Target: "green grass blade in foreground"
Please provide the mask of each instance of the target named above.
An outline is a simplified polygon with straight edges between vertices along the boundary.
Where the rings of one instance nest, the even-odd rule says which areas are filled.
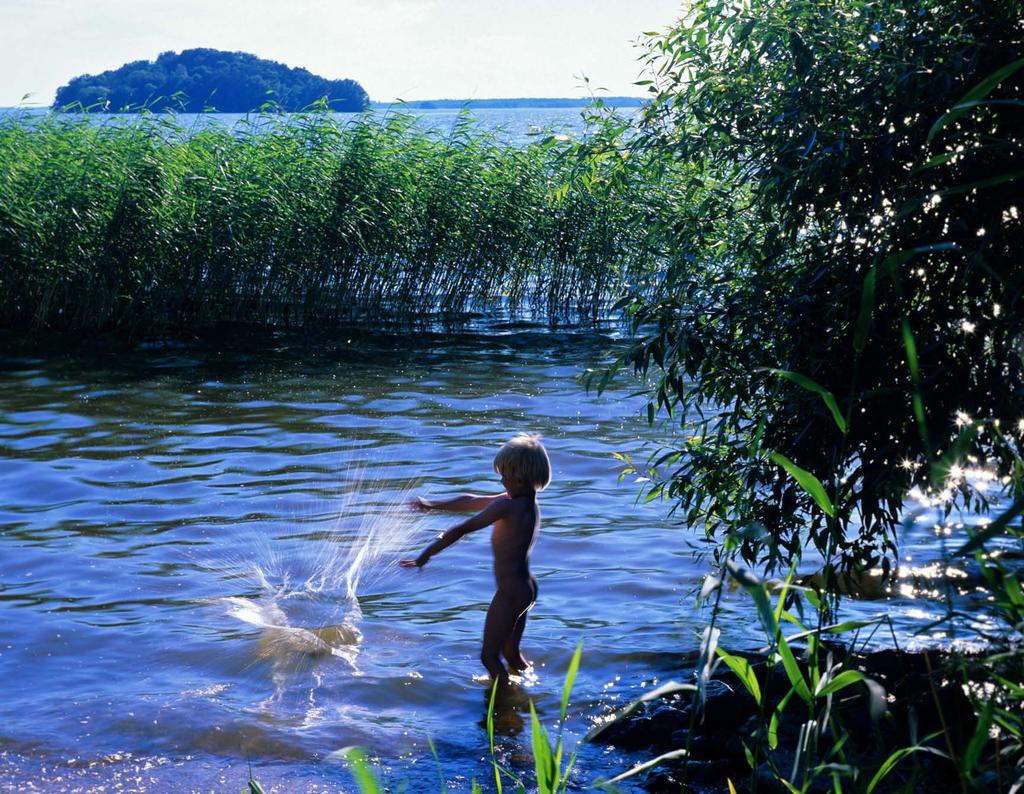
[[[911,754],[918,752],[930,753],[945,759],[950,758],[947,754],[935,748],[924,745],[916,745],[911,747],[901,748],[890,755],[872,778],[866,789],[866,794],[871,794],[900,761]],[[930,740],[940,734],[934,734],[926,740]]]
[[[564,722],[567,707],[570,695],[580,664],[583,645],[582,641],[580,641],[571,660],[566,676],[560,706],[560,721]]]
[[[680,683],[675,681],[669,681],[633,701],[625,707],[617,711],[606,721],[594,727],[584,736],[583,741],[590,742],[596,739],[613,724],[619,722],[634,713],[645,703],[669,694],[680,692],[692,692],[697,691],[697,686],[693,684]]]
[[[826,697],[854,684],[864,681],[865,677],[861,672],[854,670],[846,670],[840,672],[834,676],[823,675],[815,689],[814,696],[818,698]]]
[[[761,701],[761,688],[752,666],[747,659],[730,654],[720,647],[715,650],[719,657],[723,659],[728,667],[733,671],[747,690],[753,697],[760,707]]]
[[[668,761],[684,758],[688,755],[686,749],[679,749],[660,755],[653,759],[638,764],[626,771],[606,781],[599,781],[598,785],[604,784],[613,785],[650,769]]]
[[[547,731],[540,723],[533,704],[531,700],[530,705],[532,751],[534,756],[539,794],[554,794],[559,775],[555,767],[555,761],[553,756]]]
[[[961,761],[962,769],[967,776],[971,776],[974,771],[983,749],[990,739],[989,731],[993,723],[995,705],[990,698],[985,702],[974,731],[964,751]]]
[[[361,794],[381,794],[382,789],[371,769],[366,754],[358,747],[349,747],[341,751],[347,762]]]
[[[741,567],[732,560],[727,560],[726,565],[726,570],[751,596],[754,600],[763,629],[770,642],[774,642],[774,638],[779,632],[778,622],[773,609],[763,580],[751,571]]]
[[[804,491],[810,495],[826,515],[831,517],[835,516],[835,509],[822,484],[813,474],[801,468],[780,453],[774,452],[768,456],[772,461],[784,469],[794,478]]]
[[[819,636],[823,634],[842,634],[877,625],[885,620],[884,616],[872,619],[860,620],[850,620],[835,624],[826,625],[819,628],[809,629],[789,636],[788,640],[792,642],[810,637]],[[804,594],[809,596],[813,591]]]
[[[772,369],[771,372],[798,385],[805,390],[819,395],[827,407],[840,431],[845,434],[848,428],[845,420],[832,393],[818,384],[810,378],[799,373],[780,369]]]
[[[440,791],[446,791],[446,783],[442,766],[432,738],[428,737],[427,741],[429,749],[437,767],[440,785]]]
[[[777,636],[777,650],[787,677],[798,696],[809,706],[813,703],[814,697],[808,684],[785,637],[779,632]]]
[[[502,794],[501,769],[497,761],[495,746],[494,717],[495,702],[499,681],[493,681],[488,706],[486,722],[486,726],[493,772],[495,781],[495,789],[498,794]]]

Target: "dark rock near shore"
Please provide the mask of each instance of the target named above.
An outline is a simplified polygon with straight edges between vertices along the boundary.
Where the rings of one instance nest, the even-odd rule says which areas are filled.
[[[693,716],[693,699],[678,694],[644,703],[627,717],[614,721],[590,735],[591,741],[633,751],[646,750],[652,757],[687,747],[689,760],[675,760],[650,770],[637,780],[650,792],[679,792],[681,784],[694,791],[727,791],[730,780],[738,792],[749,791],[754,778],[759,792],[782,790],[771,767],[788,776],[798,758],[796,751],[807,729],[808,709],[796,695],[791,696],[776,721],[777,747],[760,751],[754,776],[747,758],[768,728],[768,718],[792,689],[783,668],[769,669],[765,657],[749,656],[763,694],[764,712],[731,670],[720,671],[712,678],[703,712]],[[837,647],[832,649],[833,663],[842,662],[844,670],[858,670],[874,684],[857,683],[833,695],[829,722],[819,726],[819,748],[829,747],[843,739],[842,762],[858,769],[876,769],[896,749],[911,746],[917,741],[944,753],[951,746],[958,754],[969,742],[978,720],[958,678],[946,669],[948,659],[938,652],[912,653],[888,650],[862,655]],[[919,781],[914,791],[945,791],[958,774],[952,763],[935,753],[918,753],[913,764]],[[875,790],[879,792],[904,788],[908,780],[898,767]],[[831,790],[831,779],[823,774],[809,791]]]

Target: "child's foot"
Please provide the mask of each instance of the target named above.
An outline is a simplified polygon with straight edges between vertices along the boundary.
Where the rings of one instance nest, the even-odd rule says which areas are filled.
[[[515,658],[507,660],[509,670],[513,672],[520,673],[533,667],[532,662],[524,659],[521,654]]]

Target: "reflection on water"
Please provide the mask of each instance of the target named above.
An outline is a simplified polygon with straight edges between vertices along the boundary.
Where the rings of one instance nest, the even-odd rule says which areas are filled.
[[[460,787],[490,779],[485,723],[488,687],[476,678],[483,617],[493,586],[487,534],[470,535],[419,571],[400,570],[395,562],[450,525],[450,516],[410,514],[402,506],[409,493],[495,492],[500,487],[490,467],[494,451],[517,430],[544,434],[555,478],[542,497],[544,525],[532,564],[542,591],[523,642],[536,674],[495,710],[500,758],[519,773],[530,769],[527,694],[548,726],[557,722],[564,673],[577,642],[584,640],[583,660],[565,729],[570,740],[652,678],[676,676],[708,618],[691,607],[707,568],[688,548],[691,537],[665,519],[662,505],[635,505],[635,485],[618,483],[613,451],[636,450],[667,432],[644,424],[626,381],[599,398],[578,386],[576,373],[605,361],[613,337],[514,328],[477,333],[376,337],[307,346],[280,339],[255,351],[157,345],[131,353],[8,355],[0,360],[0,670],[5,719],[0,731],[0,781],[16,790],[32,780],[55,790],[116,786],[168,790],[242,789],[251,759],[260,781],[281,791],[336,790],[350,782],[334,751],[356,744],[395,768],[393,784],[407,778],[411,790],[436,789],[437,774],[425,742],[433,738],[445,775]],[[927,581],[957,537],[932,530],[943,519],[926,506],[903,543],[913,589],[889,591],[845,607],[852,618],[889,613],[902,641],[943,610]],[[723,600],[723,647],[750,647],[750,603],[739,593]],[[631,758],[596,747],[582,750],[580,784],[627,766]],[[968,566],[963,613],[984,624],[984,605],[972,603]]]

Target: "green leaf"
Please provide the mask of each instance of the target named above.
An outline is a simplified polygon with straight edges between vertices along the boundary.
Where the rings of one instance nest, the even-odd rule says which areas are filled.
[[[958,155],[958,153],[954,151],[952,152],[946,152],[932,157],[928,161],[914,169],[912,173],[915,174],[919,172],[942,165],[949,161]]]
[[[755,673],[752,666],[747,659],[729,654],[721,648],[717,648],[717,653],[737,676],[746,689],[754,698],[757,704],[761,705],[761,689]]]
[[[935,122],[929,132],[926,140],[931,143],[938,133],[973,107],[974,103],[986,96],[1005,79],[1013,74],[1024,66],[1024,57],[1008,64],[995,72],[980,82],[964,95],[961,100]]]
[[[608,784],[614,784],[634,776],[667,761],[676,759],[686,757],[688,753],[685,749],[678,749],[656,757],[656,758],[638,764],[627,771],[616,776],[605,782]]]
[[[538,786],[540,794],[553,794],[558,775],[554,768],[554,762],[549,737],[546,730],[540,723],[532,701],[530,701],[531,729],[531,744],[534,757]]]
[[[899,288],[898,270],[904,264],[919,254],[953,251],[960,251],[959,247],[956,243],[946,242],[920,246],[895,253],[884,258],[878,266],[880,273],[888,277]]]
[[[778,590],[778,595],[774,612],[775,625],[780,625],[780,621],[784,618],[789,621],[804,629],[804,626],[792,615],[784,609],[787,595],[792,585],[792,582],[796,572],[796,564],[794,561],[782,585]]]
[[[1024,171],[1016,171],[1014,172],[1006,172],[997,176],[945,189],[939,193],[943,196],[950,196],[979,190],[1018,180],[1024,176]]]
[[[911,747],[902,748],[896,751],[889,756],[876,773],[869,783],[866,790],[866,794],[871,794],[881,781],[902,759],[911,754],[917,752],[928,752],[944,758],[948,758],[947,754],[941,751],[931,747],[920,745],[916,745]]]
[[[428,736],[427,739],[428,746],[437,768],[439,778],[440,788],[442,792],[446,790],[446,783],[442,766],[432,738]]]
[[[794,478],[804,491],[811,496],[826,515],[834,518],[835,510],[822,484],[814,475],[798,466],[778,452],[774,452],[769,455],[770,460],[783,468]]]
[[[778,747],[778,730],[780,709],[775,709],[772,713],[769,721],[767,738],[769,749],[774,750]]]
[[[579,668],[583,645],[582,641],[580,641],[573,656],[566,674],[561,703],[560,706],[560,722],[564,721],[571,691]]]
[[[774,750],[778,745],[778,732],[779,716],[785,709],[789,702],[792,698],[795,690],[791,689],[776,706],[772,712],[768,727],[768,744],[770,749]]]
[[[819,395],[831,413],[835,422],[843,434],[847,433],[847,424],[832,393],[808,377],[799,373],[780,369],[772,369],[773,373],[797,384],[806,390]]]
[[[660,483],[650,488],[643,498],[643,503],[648,503],[657,499],[662,496],[664,489],[664,485]]]
[[[864,350],[871,323],[874,305],[877,274],[877,267],[872,266],[869,270],[863,284],[861,301],[853,344],[855,351],[859,353]]]
[[[354,747],[344,749],[344,755],[361,794],[380,794],[382,790],[379,783],[370,768],[366,755],[360,748]]]
[[[803,631],[788,638],[790,642],[825,633],[832,634],[840,634],[861,629],[870,626],[876,625],[884,619],[880,617],[868,620],[851,620]],[[817,608],[820,608],[820,601],[815,594],[813,601],[810,597],[812,591],[809,591],[804,594]]]
[[[1005,596],[1013,606],[1019,609],[1024,609],[1024,592],[1021,588],[1021,584],[1014,573],[1008,571],[1003,574],[1001,582]]]
[[[495,734],[494,715],[496,696],[499,683],[496,679],[492,684],[486,720],[486,726],[490,753],[492,761],[492,767],[495,780],[495,789],[498,794],[502,794],[501,770],[497,760],[495,749],[495,742],[494,738]]]
[[[984,705],[975,728],[961,759],[961,765],[964,772],[970,775],[974,769],[984,747],[990,739],[989,730],[993,722],[994,704],[992,700],[987,700]]]
[[[1019,683],[1013,682],[997,674],[992,673],[992,678],[1017,698],[1024,698],[1024,687]],[[1015,653],[1012,658],[1016,659]]]
[[[643,703],[671,694],[679,692],[694,692],[699,688],[693,684],[686,684],[673,681],[669,681],[635,700],[622,709],[614,713],[611,719],[594,727],[584,736],[583,741],[588,742],[592,741],[613,724],[629,716],[641,707]]]
[[[727,560],[726,565],[726,570],[733,578],[745,588],[754,601],[766,635],[772,641],[778,631],[778,623],[767,592],[764,582],[752,572],[739,566],[732,560]]]
[[[973,536],[970,541],[955,552],[956,556],[966,555],[984,547],[994,537],[1002,533],[1012,520],[1024,511],[1024,495],[1015,500],[1008,509],[999,516],[984,529]]]
[[[254,778],[250,778],[248,782],[249,794],[266,794],[260,783]]]
[[[866,678],[863,674],[855,670],[846,670],[839,673],[830,679],[823,677],[819,683],[815,693],[816,697],[826,697],[854,684],[862,681]]]
[[[908,366],[910,370],[912,380],[915,385],[920,384],[920,370],[915,339],[908,320],[904,318],[901,324],[901,329]]]
[[[811,705],[814,699],[792,651],[783,635],[779,632],[777,648],[786,674],[795,692],[806,704]]]

